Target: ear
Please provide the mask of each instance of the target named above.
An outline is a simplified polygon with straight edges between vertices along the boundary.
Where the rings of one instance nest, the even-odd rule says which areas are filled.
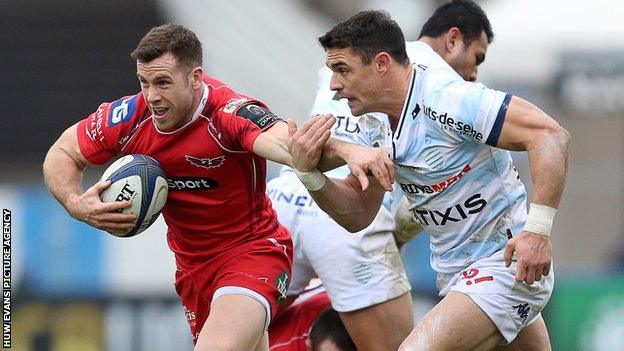
[[[460,45],[460,41],[464,40],[463,39],[463,35],[461,31],[456,27],[452,27],[452,28],[448,30],[444,36],[445,46],[446,52],[450,52],[454,51],[457,46]]]
[[[203,81],[203,68],[199,66],[194,68],[191,72],[189,76],[189,82],[191,85],[193,89],[198,89],[200,88]]]
[[[374,68],[378,73],[382,73],[387,71],[389,68],[392,61],[392,57],[386,52],[379,52],[373,59]]]

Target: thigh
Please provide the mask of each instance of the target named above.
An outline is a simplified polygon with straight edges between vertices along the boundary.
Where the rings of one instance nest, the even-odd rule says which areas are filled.
[[[349,312],[339,312],[340,317],[353,340],[358,350],[396,350],[404,339],[408,336],[413,327],[413,320],[411,296],[408,292],[396,298],[373,306],[372,306]]]
[[[457,275],[451,290],[463,293],[470,297],[488,316],[497,327],[507,343],[514,341],[520,331],[535,321],[540,315],[541,310],[545,307],[551,295],[554,282],[553,272],[530,285],[515,281],[515,261],[509,268],[505,266],[504,262],[497,254],[493,256],[479,260]]]
[[[265,330],[277,311],[278,304],[285,298],[290,276],[290,243],[281,243],[278,239],[270,238],[247,243],[239,248],[240,253],[229,259],[216,259],[187,273],[177,272],[176,277],[176,289],[181,299],[194,341],[195,342],[211,312],[212,301],[220,297],[230,295],[244,295],[255,300],[262,305],[265,310],[264,326]]]
[[[263,337],[266,317],[266,311],[264,306],[257,300],[249,296],[240,294],[228,294],[214,299],[211,306],[210,313],[199,335],[195,349],[196,351],[213,350],[235,350],[246,351],[255,349]]]
[[[400,346],[399,350],[406,351],[429,350],[461,351],[466,350],[490,350],[497,346],[503,339],[497,328],[487,315],[474,303],[470,297],[458,292],[451,292],[419,321],[414,329]]]

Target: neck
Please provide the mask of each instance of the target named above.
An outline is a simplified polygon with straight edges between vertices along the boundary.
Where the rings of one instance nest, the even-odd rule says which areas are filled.
[[[194,92],[193,97],[193,102],[192,113],[194,113],[196,111],[200,104],[204,93],[204,89],[206,89],[205,85],[203,83],[200,88],[196,91]],[[192,114],[191,117],[192,119]]]
[[[445,51],[445,47],[443,39],[443,36],[437,37],[424,36],[420,38],[417,40],[428,45],[439,55],[443,58],[445,58],[444,55]]]
[[[408,98],[407,93],[408,95],[409,86],[413,71],[412,65],[410,64],[404,66],[400,66],[396,73],[391,77],[392,81],[388,86],[399,87],[389,92],[387,108],[383,110],[388,115],[392,130],[396,130],[396,127],[400,119],[406,99]]]

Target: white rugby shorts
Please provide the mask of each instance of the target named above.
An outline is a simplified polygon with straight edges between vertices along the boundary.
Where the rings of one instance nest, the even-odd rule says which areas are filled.
[[[454,274],[438,274],[438,287],[441,288],[440,295],[444,296],[450,291],[457,291],[467,295],[487,314],[499,330],[507,343],[512,342],[523,328],[531,324],[538,319],[550,298],[554,284],[554,274],[552,266],[548,275],[530,285],[523,282],[516,282],[515,277],[517,262],[513,261],[511,267],[505,267],[502,249],[491,256],[478,260],[461,272]]]
[[[351,233],[339,225],[316,205],[306,189],[292,172],[283,172],[267,184],[267,192],[277,213],[279,222],[291,231],[294,248],[292,276],[288,294],[296,295],[302,292],[312,278],[318,276],[324,284],[334,309],[340,312],[347,312],[357,310],[387,301],[402,295],[411,290],[392,232],[394,225],[393,218],[386,209],[382,208],[371,225],[361,232]]]

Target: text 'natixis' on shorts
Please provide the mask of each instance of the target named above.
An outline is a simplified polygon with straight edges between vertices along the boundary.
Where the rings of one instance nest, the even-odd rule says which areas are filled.
[[[11,348],[11,236],[12,230],[11,211],[7,209],[3,209],[2,213],[3,243],[3,270],[2,289],[3,293],[2,297],[3,305],[3,318],[2,316],[3,327],[2,348]]]

